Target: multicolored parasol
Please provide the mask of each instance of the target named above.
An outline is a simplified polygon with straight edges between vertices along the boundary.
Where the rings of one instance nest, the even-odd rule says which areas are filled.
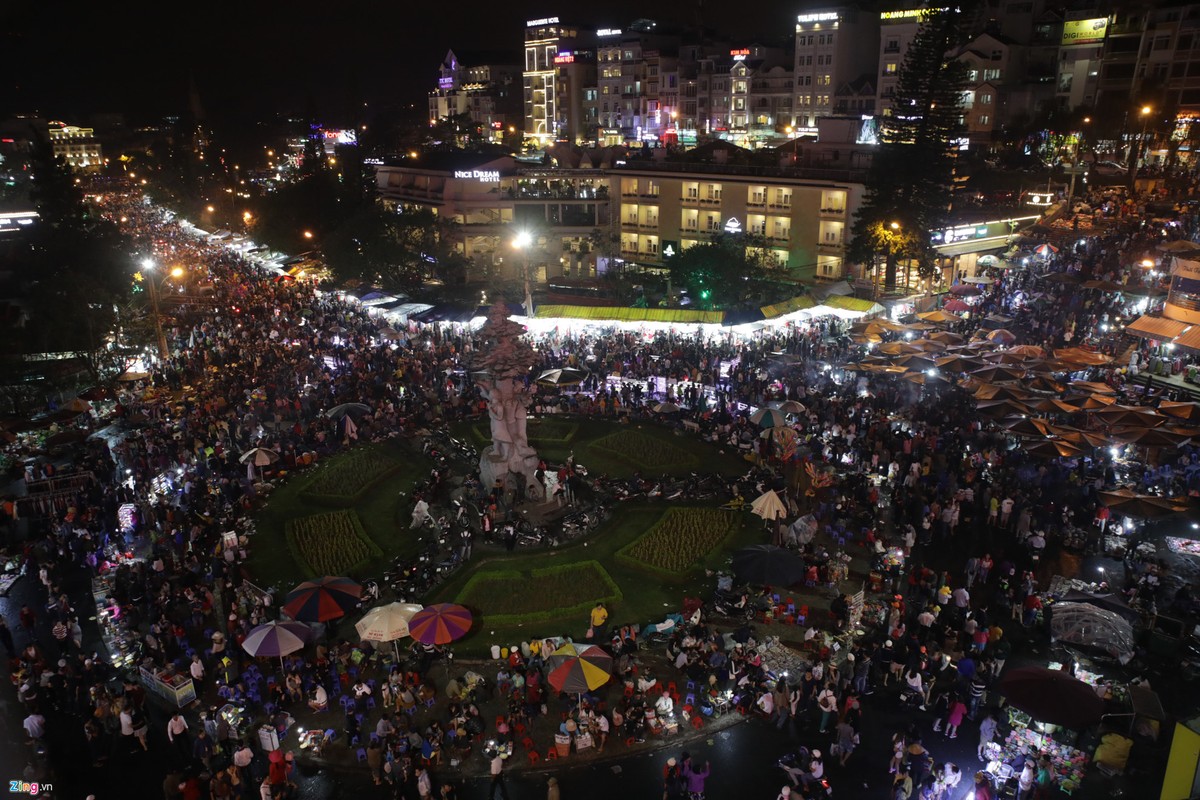
[[[558,648],[547,658],[548,680],[550,684],[556,691],[579,694],[594,690],[606,684],[611,679],[612,657],[598,646],[567,643]]]
[[[325,576],[311,581],[303,582],[289,593],[282,608],[283,612],[294,619],[310,622],[324,622],[339,618],[354,610],[359,605],[361,594],[361,586],[349,578],[343,577]]]
[[[409,634],[414,640],[427,644],[447,644],[463,637],[469,632],[473,619],[471,612],[461,605],[446,603],[430,605],[414,615],[409,621]]]

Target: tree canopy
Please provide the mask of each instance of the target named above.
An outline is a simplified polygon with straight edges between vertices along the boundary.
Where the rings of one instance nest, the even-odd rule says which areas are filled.
[[[709,242],[694,245],[674,255],[666,262],[672,282],[678,287],[686,289],[695,307],[706,309],[720,309],[748,305],[770,294],[775,284],[787,278],[787,271],[766,255],[761,242],[755,237],[742,234],[718,234]]]
[[[931,273],[934,264],[930,233],[945,226],[950,216],[957,139],[963,136],[963,94],[967,87],[966,66],[948,55],[966,40],[965,13],[948,9],[928,11],[899,69],[897,85],[889,115],[882,117],[879,148],[873,159],[863,203],[855,218],[849,256],[862,264],[882,253],[888,254],[886,285],[895,286],[897,258],[915,259],[922,274]]]

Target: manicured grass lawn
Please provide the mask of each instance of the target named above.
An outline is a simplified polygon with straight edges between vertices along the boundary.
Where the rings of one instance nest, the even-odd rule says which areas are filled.
[[[416,552],[415,535],[409,529],[411,505],[399,493],[408,491],[428,473],[429,462],[397,440],[362,446],[377,449],[400,466],[366,490],[353,506],[364,532],[383,554],[383,558],[351,571],[349,576],[361,578],[379,576],[395,557]],[[248,570],[254,582],[263,587],[274,586],[285,592],[304,579],[306,571],[289,550],[286,533],[290,521],[329,511],[329,507],[314,501],[306,490],[315,477],[310,471],[290,476],[281,488],[276,489],[256,516],[257,532],[251,542]],[[340,459],[362,459],[351,451],[333,457],[313,469],[336,470]]]
[[[495,556],[477,561],[434,594],[430,602],[462,602],[480,617],[480,622],[467,637],[456,644],[456,649],[466,655],[484,655],[493,643],[505,646],[538,636],[569,634],[579,641],[588,626],[587,610],[600,598],[591,593],[590,584],[558,585],[553,598],[558,606],[572,611],[552,619],[508,624],[504,619],[489,621],[489,608],[476,603],[487,600],[487,595],[477,595],[480,578],[468,586],[474,574],[492,571],[499,573],[500,585],[512,586],[511,572],[519,572],[524,580],[515,596],[508,596],[495,608],[502,608],[506,616],[516,613],[535,613],[545,608],[544,588],[533,576],[534,570],[595,560],[601,564],[623,594],[619,601],[609,601],[610,624],[646,624],[662,620],[669,613],[679,612],[684,596],[706,596],[715,585],[715,578],[705,576],[704,570],[724,567],[733,548],[766,541],[760,519],[747,513],[723,512],[732,515],[732,530],[724,546],[705,554],[696,554],[695,565],[672,580],[661,574],[616,557],[616,553],[655,526],[669,509],[666,504],[616,507],[613,518],[588,540],[552,550],[519,551],[512,556]]]
[[[703,503],[616,505],[607,524],[587,539],[556,549],[518,550],[513,555],[477,550],[475,560],[425,602],[465,602],[481,621],[455,648],[464,655],[485,655],[492,644],[507,645],[541,635],[569,634],[580,639],[588,626],[587,611],[599,598],[608,600],[612,624],[650,624],[680,610],[684,596],[707,596],[716,583],[704,570],[724,568],[733,549],[768,540],[760,520],[747,512],[716,512],[718,500]],[[714,446],[651,424],[633,424],[569,417],[530,421],[531,443],[549,463],[562,463],[570,453],[593,474],[625,479],[638,470],[649,479],[664,473],[683,476],[692,471],[733,475],[746,471],[748,463],[735,454],[720,454]],[[364,534],[384,555],[350,571],[352,578],[378,577],[395,557],[416,553],[416,538],[409,529],[410,503],[405,495],[428,471],[430,464],[404,443],[393,441],[369,446],[400,467],[371,485],[353,504]],[[331,510],[306,491],[315,476],[300,473],[273,493],[256,518],[258,532],[252,541],[248,570],[254,582],[286,592],[306,577],[307,570],[291,555],[286,538],[288,523]],[[682,523],[688,519],[728,520],[728,529],[717,524],[675,543],[681,553],[668,554],[672,530],[681,536],[691,529]],[[482,445],[488,422],[476,420],[455,425],[453,434]],[[318,469],[336,470],[338,458],[353,458],[356,464],[345,471],[353,474],[381,459],[350,454],[339,455]],[[642,545],[644,558],[628,557],[636,541],[661,522],[669,509],[679,509]],[[705,511],[701,516],[686,514],[691,507]],[[627,558],[618,558],[618,552],[628,547]]]
[[[733,475],[745,472],[751,465],[735,453],[723,454],[712,444],[700,441],[693,434],[679,435],[667,428],[648,423],[623,424],[615,421],[568,416],[531,419],[527,428],[531,444],[548,463],[562,464],[570,454],[593,475],[605,475],[615,478],[627,478],[638,472],[648,479],[664,474],[682,476],[694,471]],[[453,425],[453,433],[482,447],[488,445],[489,425],[487,420],[474,420]]]

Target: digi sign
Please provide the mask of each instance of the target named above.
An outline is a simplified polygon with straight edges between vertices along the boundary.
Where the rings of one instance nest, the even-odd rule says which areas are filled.
[[[731,49],[730,54],[735,61],[744,61],[751,53],[750,49],[746,48],[741,48],[737,49]]]
[[[622,29],[607,28],[604,28],[597,30],[596,35],[599,37],[617,36],[622,35]]]
[[[1068,20],[1064,22],[1061,40],[1061,46],[1096,44],[1102,43],[1105,37],[1108,25],[1108,17],[1079,20]]]
[[[555,24],[559,24],[559,18],[555,16],[553,17],[541,18],[527,21],[527,27],[536,27],[544,25]]]
[[[822,12],[818,13],[814,13],[799,15],[796,22],[803,24],[832,21],[836,21],[840,18],[838,12]]]
[[[553,63],[557,65],[562,65],[574,63],[575,59],[573,52],[569,51],[561,51],[553,58]]]
[[[449,90],[454,88],[454,76],[443,76],[438,79],[439,90]]]

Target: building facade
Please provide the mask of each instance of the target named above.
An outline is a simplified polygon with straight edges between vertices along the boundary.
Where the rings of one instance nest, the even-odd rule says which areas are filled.
[[[670,162],[663,160],[626,161],[624,147],[582,152],[580,159],[558,161],[566,166],[530,166],[509,157],[491,158],[462,154],[443,161],[379,166],[376,173],[379,196],[389,209],[427,208],[457,224],[459,251],[472,260],[481,276],[516,279],[528,268],[532,279],[542,282],[559,277],[591,278],[613,261],[648,269],[663,268],[669,256],[723,233],[748,235],[748,244],[799,276],[836,280],[844,274],[844,252],[850,223],[862,199],[865,167],[850,169],[849,158],[795,161],[776,168]],[[518,233],[528,234],[531,244],[520,251],[514,247]]]
[[[577,26],[562,24],[558,17],[546,17],[527,21],[525,31],[523,79],[524,135],[541,144],[546,144],[562,138],[564,131],[579,132],[584,126],[584,120],[572,117],[583,109],[583,86],[570,81],[579,74],[576,70],[564,68],[575,66],[575,52],[586,45]],[[568,96],[559,96],[566,82]],[[579,102],[575,103],[571,94],[572,90],[578,94]]]
[[[834,8],[806,12],[798,16],[795,31],[794,78],[794,128],[801,133],[816,132],[816,118],[840,113],[836,110],[838,90],[866,76],[870,78],[875,72],[881,21],[876,15],[852,8]]]
[[[430,125],[441,119],[466,114],[486,131],[503,132],[510,126],[523,125],[521,93],[521,68],[517,63],[505,64],[501,54],[478,54],[464,53],[461,58],[451,49],[438,67],[437,87],[429,93],[428,101]]]

